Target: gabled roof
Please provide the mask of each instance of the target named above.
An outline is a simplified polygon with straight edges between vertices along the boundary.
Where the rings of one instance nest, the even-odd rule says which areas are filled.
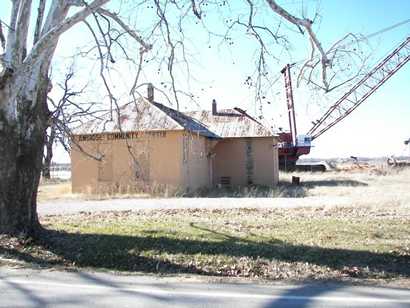
[[[187,115],[201,123],[207,127],[211,131],[222,138],[254,137],[267,137],[276,136],[271,131],[246,114],[238,112],[237,110],[231,109],[220,110],[215,116],[211,111],[196,111],[184,113]]]
[[[162,112],[156,107],[144,99],[140,99],[137,103],[129,103],[119,108],[119,110],[113,110],[111,120],[111,113],[109,112],[101,116],[97,119],[90,120],[73,131],[74,135],[87,134],[108,133],[136,131],[140,131],[173,130],[183,130],[183,128],[174,120]]]
[[[111,120],[111,113],[107,113],[99,118],[89,121],[72,131],[74,135],[82,135],[104,133],[128,132],[135,131],[156,131],[185,130],[187,126],[191,130],[209,137],[217,137],[205,127],[195,121],[195,120],[185,116],[182,113],[158,103],[152,103],[141,97],[136,103],[132,102],[120,107],[119,110],[113,110]]]
[[[220,137],[208,128],[207,126],[193,118],[188,115],[166,106],[156,102],[152,102],[156,107],[161,110],[176,122],[182,127],[187,130],[207,137],[216,138]]]
[[[187,130],[211,138],[259,137],[267,137],[274,136],[274,134],[252,118],[235,110],[226,110],[215,115],[208,111],[200,111],[183,113],[171,108],[156,102],[151,102],[141,97],[136,103],[129,103],[112,112],[112,120],[110,112],[97,119],[92,120],[82,125],[73,131],[73,135],[83,135],[105,133],[127,132],[136,131],[154,131]]]

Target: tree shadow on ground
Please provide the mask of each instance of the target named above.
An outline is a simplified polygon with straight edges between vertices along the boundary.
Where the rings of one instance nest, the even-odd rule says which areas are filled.
[[[327,293],[333,292],[346,286],[346,284],[336,284],[328,285],[326,288],[322,287],[312,286],[312,284],[303,285],[290,289],[284,293],[278,298],[270,301],[263,306],[265,308],[279,308],[283,307],[290,308],[295,307],[299,308],[308,307],[315,307],[314,303],[312,301],[316,298],[314,297],[322,296]]]
[[[405,288],[397,288],[376,286],[372,286],[370,290],[366,290],[361,288],[355,288],[359,285],[347,282],[329,283],[322,283],[305,283],[293,288],[289,288],[277,298],[270,300],[261,307],[266,308],[279,308],[283,307],[290,308],[295,307],[299,308],[310,307],[354,307],[358,306],[363,307],[371,307],[375,306],[390,307],[408,307],[408,298],[401,298],[403,302],[397,297],[398,292],[403,296],[407,289]],[[339,291],[340,294],[334,293]]]
[[[246,257],[255,260],[265,259],[267,263],[272,260],[291,263],[300,262],[323,266],[335,270],[342,270],[346,267],[366,270],[350,272],[359,278],[384,277],[410,277],[410,256],[393,253],[378,253],[374,252],[291,244],[277,239],[272,239],[264,241],[254,241],[231,236],[201,227],[193,225],[191,226],[213,234],[213,241],[166,237],[151,233],[146,236],[134,236],[103,234],[90,234],[72,233],[50,230],[42,230],[40,238],[34,243],[47,252],[51,252],[52,256],[46,253],[39,253],[32,249],[19,250],[14,248],[0,247],[0,254],[14,257],[22,260],[47,266],[66,265],[81,267],[90,267],[111,270],[172,274],[177,273],[192,273],[221,276],[229,274],[219,271],[216,266],[202,266],[192,261],[196,255],[221,256],[237,258]]]

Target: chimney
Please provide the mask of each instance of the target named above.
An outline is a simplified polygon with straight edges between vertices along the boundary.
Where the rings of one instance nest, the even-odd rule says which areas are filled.
[[[154,103],[154,88],[152,84],[153,83],[148,83],[147,90],[147,97],[148,101],[152,103],[153,101]]]
[[[218,115],[217,107],[217,103],[215,99],[213,99],[212,104],[212,115]]]

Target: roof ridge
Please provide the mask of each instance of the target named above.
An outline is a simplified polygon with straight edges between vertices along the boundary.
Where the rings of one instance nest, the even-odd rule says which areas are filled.
[[[174,123],[178,126],[183,129],[185,129],[185,127],[183,126],[177,121],[163,110],[158,106],[156,105],[161,105],[161,106],[172,110],[177,112],[179,112],[175,110],[160,103],[154,101],[152,102],[147,99],[148,98],[143,97],[142,98],[146,103],[150,104],[163,113],[169,118],[171,119],[173,123]]]
[[[190,116],[185,113],[172,108],[157,102],[152,102],[155,106],[163,112],[169,117],[175,121],[184,129],[186,129],[193,132],[198,132],[206,133],[208,137],[221,138],[217,134],[209,129],[208,125],[197,119]],[[188,127],[188,125],[184,125],[187,123],[182,123],[182,124],[176,119],[174,119],[172,114],[168,114],[163,110],[161,108],[167,109],[171,111],[177,115],[184,120],[193,122],[199,126],[195,129],[194,127]]]

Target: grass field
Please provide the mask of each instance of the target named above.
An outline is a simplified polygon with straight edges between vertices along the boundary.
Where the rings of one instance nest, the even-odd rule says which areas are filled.
[[[229,191],[216,189],[211,191],[205,191],[191,194],[187,197],[276,197],[299,198],[313,196],[322,197],[325,205],[328,198],[341,197],[350,198],[352,205],[375,206],[410,206],[410,169],[399,170],[391,169],[378,169],[370,171],[364,170],[365,171],[348,172],[304,173],[280,174],[280,184],[274,188],[247,188],[237,189]],[[48,183],[40,185],[39,190],[38,198],[40,202],[48,201],[58,199],[98,199],[121,198],[146,198],[151,196],[145,193],[139,193],[123,195],[118,194],[114,195],[89,195],[75,194],[71,193],[71,182],[61,182],[59,183]],[[301,186],[294,186],[290,184],[292,176],[299,176],[301,179]],[[153,197],[163,197],[160,194]]]
[[[323,200],[323,207],[291,209],[238,209],[210,210],[202,209],[168,210],[148,210],[100,213],[84,213],[68,216],[47,216],[40,218],[45,229],[41,240],[32,241],[4,238],[0,239],[0,255],[6,259],[14,259],[47,267],[54,266],[65,268],[89,268],[118,271],[170,274],[199,274],[223,277],[239,277],[268,280],[295,280],[318,279],[349,280],[353,279],[382,281],[391,279],[405,281],[410,287],[410,170],[374,174],[369,172],[335,172],[319,174],[301,173],[302,185],[295,187],[289,184],[290,175],[282,174],[283,182],[279,188],[282,196],[289,197],[320,196]],[[351,205],[344,207],[328,207],[326,201],[336,197],[344,197],[351,201]],[[262,192],[247,190],[243,197]],[[43,186],[42,198],[48,199]]]
[[[196,273],[216,276],[261,278],[269,280],[286,279],[333,279],[360,278],[373,279],[410,278],[410,220],[403,210],[395,209],[381,210],[334,208],[330,210],[313,209],[281,210],[277,209],[185,210],[139,211],[133,212],[115,212],[100,214],[81,214],[63,217],[51,216],[43,218],[42,222],[46,229],[41,240],[27,245],[15,243],[11,245],[2,244],[2,256],[15,257],[44,266],[59,265],[69,267],[93,268],[120,271],[158,273]]]
[[[65,199],[80,198],[81,196],[73,194],[72,195],[71,188],[71,182],[67,181],[63,181],[63,182],[48,183],[44,183],[40,184],[38,191],[38,202],[47,201],[58,199]]]
[[[41,202],[51,201],[59,199],[65,199],[70,200],[74,199],[81,200],[103,200],[117,198],[147,198],[151,196],[146,193],[141,193],[117,194],[110,194],[112,195],[104,194],[84,194],[72,193],[71,181],[62,181],[54,183],[43,183],[39,186],[38,195],[38,201]]]
[[[370,171],[342,172],[310,173],[300,173],[295,175],[301,177],[302,184],[301,187],[303,196],[313,196],[322,197],[324,201],[328,198],[343,197],[348,198],[352,205],[362,206],[385,207],[397,206],[410,207],[410,169],[377,169]],[[289,181],[290,175],[282,174],[281,179],[286,182]]]

